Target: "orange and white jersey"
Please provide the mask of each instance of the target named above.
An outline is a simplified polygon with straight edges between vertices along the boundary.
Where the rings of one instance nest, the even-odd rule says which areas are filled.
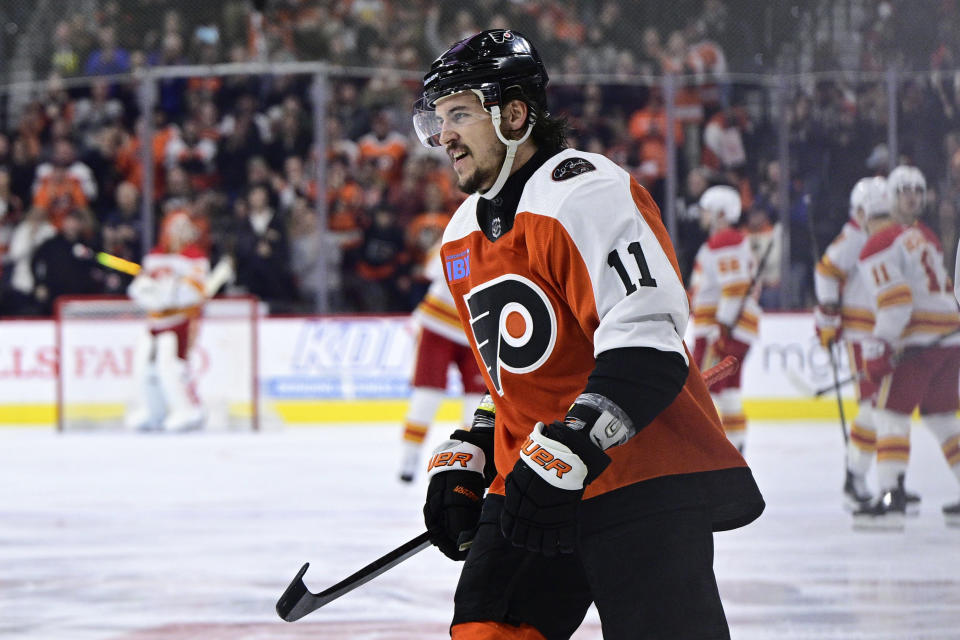
[[[358,140],[359,162],[372,161],[378,173],[388,182],[392,184],[399,179],[402,172],[403,163],[407,155],[407,148],[408,140],[401,134],[392,130],[385,138],[381,139],[372,133],[365,134]]]
[[[128,289],[128,293],[135,303],[148,312],[149,326],[153,329],[166,329],[177,325],[187,320],[199,317],[205,297],[204,288],[210,269],[209,260],[203,251],[193,244],[178,253],[167,253],[159,248],[155,249],[144,258],[141,270]]]
[[[732,327],[733,338],[750,344],[757,339],[760,313],[760,307],[749,290],[756,267],[748,236],[736,229],[727,228],[712,235],[699,249],[695,260],[691,286],[691,298],[693,318],[693,332],[696,337],[716,338],[718,325]]]
[[[430,280],[430,285],[426,294],[413,313],[415,320],[422,326],[458,344],[464,345],[468,344],[455,304],[444,276],[443,267],[438,244],[431,252],[426,261],[423,274]]]
[[[942,247],[930,228],[918,223],[911,226],[892,225],[871,236],[861,253],[858,268],[873,302],[875,316],[874,337],[882,339],[895,348],[929,344],[942,335],[960,329],[960,315],[945,266]],[[960,335],[943,340],[944,345],[960,344]]]
[[[868,239],[868,233],[853,220],[849,220],[844,226],[839,234],[828,247],[815,269],[814,281],[817,300],[821,305],[838,304],[841,309],[842,323],[845,339],[852,341],[860,341],[872,335],[874,321],[873,300],[864,283],[857,267],[860,254]]]
[[[629,174],[604,156],[568,149],[549,158],[526,180],[511,228],[491,241],[479,226],[477,215],[479,195],[473,194],[460,206],[445,231],[441,252],[445,275],[475,357],[496,405],[495,457],[498,473],[489,490],[503,494],[504,479],[518,459],[519,450],[538,421],[560,420],[585,387],[599,355],[615,349],[644,347],[679,354],[689,363],[683,340],[690,310],[673,249],[653,199]],[[685,385],[672,404],[626,443],[608,450],[613,463],[586,490],[585,499],[652,478],[746,466],[744,460],[726,439],[710,397],[694,363]]]

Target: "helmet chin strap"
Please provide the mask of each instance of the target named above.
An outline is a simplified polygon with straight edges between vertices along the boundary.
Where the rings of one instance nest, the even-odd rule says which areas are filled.
[[[520,144],[526,141],[531,134],[534,125],[531,123],[528,127],[524,135],[518,140],[508,140],[503,134],[500,128],[501,118],[501,114],[499,106],[492,106],[490,109],[491,119],[497,136],[501,142],[505,144],[507,148],[505,157],[498,176],[494,184],[485,192],[479,195],[485,199],[492,200],[497,196],[504,185],[511,172],[517,150]]]

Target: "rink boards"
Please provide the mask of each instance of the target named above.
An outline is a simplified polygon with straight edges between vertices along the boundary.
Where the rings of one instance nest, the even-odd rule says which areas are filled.
[[[407,316],[264,317],[259,324],[257,383],[264,426],[401,421],[407,403],[417,330]],[[810,391],[829,386],[833,380],[828,355],[816,341],[811,314],[766,314],[761,321],[761,337],[743,364],[744,405],[749,418],[768,420],[832,419],[837,416],[836,396],[831,393],[815,399]],[[0,324],[0,424],[52,426],[55,420],[55,395],[58,362],[54,322],[45,320],[4,320]],[[76,363],[80,353],[85,366],[78,370],[71,364],[71,374],[80,376],[92,387],[125,388],[133,384],[129,357],[117,340],[117,331],[86,331],[82,344],[65,347],[64,363]],[[239,383],[210,365],[224,349],[247,348],[201,326],[196,365],[199,388],[213,395],[218,387]],[[451,369],[448,389],[451,399],[441,409],[440,420],[456,420],[459,412],[460,377]],[[123,408],[116,400],[101,402],[100,410],[115,414]],[[844,388],[846,409],[854,410],[852,385]],[[848,377],[845,354],[839,351],[841,378]]]

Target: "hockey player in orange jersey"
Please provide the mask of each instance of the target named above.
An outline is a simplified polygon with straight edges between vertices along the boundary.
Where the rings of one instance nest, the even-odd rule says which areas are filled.
[[[427,256],[424,274],[430,281],[429,289],[413,314],[418,326],[417,344],[412,383],[413,388],[404,422],[403,443],[400,477],[402,481],[411,482],[421,461],[420,451],[430,426],[445,396],[448,368],[452,364],[458,368],[464,389],[462,423],[468,427],[486,388],[470,349],[444,277],[438,242],[434,250]]]
[[[858,269],[871,299],[875,318],[872,335],[863,345],[866,375],[878,385],[874,414],[877,436],[877,471],[880,494],[875,501],[854,512],[855,527],[901,529],[907,505],[904,478],[909,461],[911,413],[918,408],[922,421],[934,435],[953,474],[960,480],[960,425],[956,413],[960,407],[958,371],[960,367],[960,336],[952,334],[960,327],[960,316],[943,260],[943,253],[938,239],[923,224],[902,225],[894,216],[894,202],[898,189],[895,174],[884,188],[869,189],[863,204],[869,238],[860,255]],[[944,506],[943,511],[948,523],[960,525],[960,501]]]
[[[692,311],[695,341],[693,358],[702,369],[708,368],[730,354],[742,362],[751,344],[757,337],[761,309],[749,289],[757,270],[747,235],[735,227],[741,217],[741,199],[736,190],[728,186],[719,185],[708,188],[702,195],[699,204],[710,221],[711,229],[709,238],[700,248],[695,259],[691,288]],[[717,406],[725,432],[732,443],[743,453],[745,444],[747,424],[742,405],[740,370],[710,387],[710,391]]]
[[[125,419],[128,428],[179,431],[201,428],[205,417],[190,372],[188,359],[196,334],[205,296],[204,286],[210,270],[208,258],[195,242],[199,239],[199,232],[186,213],[176,213],[165,221],[160,242],[144,259],[141,270],[128,289],[128,293],[135,304],[145,310],[148,316],[148,330],[137,344],[134,363],[135,393]]]
[[[565,123],[548,115],[546,96],[547,72],[531,43],[518,32],[496,28],[457,42],[431,65],[413,123],[423,144],[444,148],[467,197],[445,230],[441,252],[446,280],[493,402],[495,425],[491,430],[482,420],[440,445],[431,461],[424,516],[434,543],[451,558],[466,560],[456,592],[451,634],[455,640],[569,638],[595,601],[606,639],[730,637],[712,568],[713,532],[743,526],[758,517],[765,505],[744,459],[726,438],[701,374],[682,343],[689,311],[674,252],[654,201],[628,174],[603,156],[565,148]]]

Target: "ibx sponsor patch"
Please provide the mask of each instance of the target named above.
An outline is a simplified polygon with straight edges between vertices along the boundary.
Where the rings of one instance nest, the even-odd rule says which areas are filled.
[[[596,167],[590,162],[583,158],[573,157],[563,160],[552,172],[552,179],[555,181],[561,181],[569,179],[587,172],[596,170]]]
[[[445,268],[447,280],[451,283],[466,278],[470,273],[469,250],[450,256],[445,259]]]

